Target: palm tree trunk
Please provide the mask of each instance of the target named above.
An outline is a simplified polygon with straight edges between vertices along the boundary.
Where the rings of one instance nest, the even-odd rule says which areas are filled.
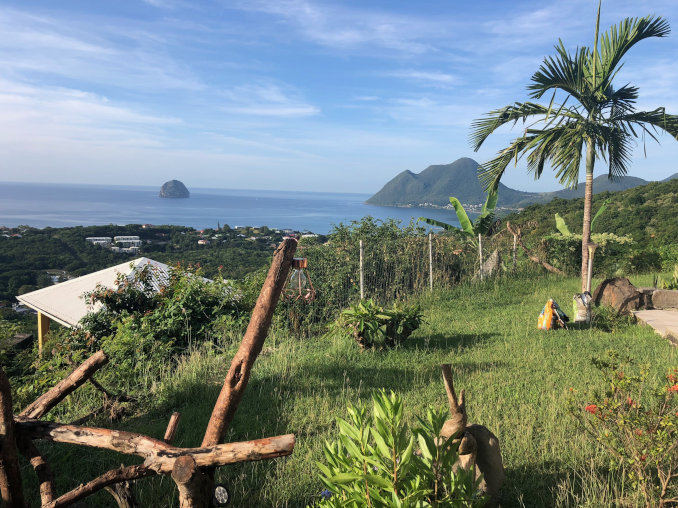
[[[582,254],[581,277],[581,290],[583,293],[586,289],[588,272],[588,258],[589,260],[588,244],[591,240],[590,236],[591,232],[591,219],[593,187],[593,174],[595,159],[595,152],[593,143],[589,140],[586,146],[586,177],[584,203],[584,210],[582,236]]]

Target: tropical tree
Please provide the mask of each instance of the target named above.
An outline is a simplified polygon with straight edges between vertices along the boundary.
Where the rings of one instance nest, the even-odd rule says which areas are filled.
[[[483,279],[482,260],[482,236],[490,234],[495,221],[495,217],[494,212],[497,204],[498,196],[498,192],[496,187],[492,187],[488,192],[485,203],[482,205],[481,213],[476,219],[474,223],[471,222],[460,201],[454,197],[449,198],[450,202],[455,210],[461,229],[453,225],[440,221],[434,219],[421,217],[418,220],[434,226],[440,227],[446,230],[455,231],[460,231],[471,238],[471,240],[475,245],[475,235],[478,237],[477,243],[480,267],[480,278]]]
[[[636,111],[638,88],[629,84],[616,88],[612,83],[622,66],[622,59],[630,48],[643,39],[668,36],[670,30],[668,22],[661,17],[626,18],[599,37],[600,7],[599,2],[593,47],[579,47],[573,52],[568,51],[561,40],[555,47],[556,55],[545,58],[539,69],[532,77],[528,89],[530,98],[537,100],[552,92],[550,102],[546,105],[534,102],[518,102],[490,112],[484,117],[473,122],[470,139],[476,152],[491,133],[503,125],[520,121],[527,125],[522,135],[516,138],[494,158],[479,167],[479,178],[486,188],[496,187],[510,162],[526,156],[528,171],[539,179],[547,163],[552,167],[561,184],[570,187],[577,187],[582,156],[585,152],[586,181],[582,238],[582,291],[585,289],[591,228],[592,185],[595,161],[600,158],[608,164],[608,178],[613,178],[625,175],[631,162],[632,146],[635,138],[648,136],[656,141],[658,132],[665,131],[675,138],[678,136],[678,116],[667,114],[663,107],[648,111]]]

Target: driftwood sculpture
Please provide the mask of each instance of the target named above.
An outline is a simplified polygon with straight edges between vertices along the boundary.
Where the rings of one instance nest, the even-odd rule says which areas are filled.
[[[242,442],[219,444],[235,413],[249,379],[252,367],[263,346],[273,314],[288,274],[297,245],[296,239],[286,239],[277,249],[266,280],[263,286],[241,345],[232,362],[208,425],[200,448],[179,448],[171,444],[179,419],[179,413],[172,414],[163,440],[131,432],[42,421],[42,417],[67,396],[87,381],[94,382],[92,375],[109,360],[102,350],[94,354],[67,377],[17,415],[13,415],[10,384],[0,367],[0,495],[5,508],[26,508],[18,460],[18,452],[28,459],[38,478],[42,508],[66,507],[105,488],[111,493],[121,508],[132,508],[136,506],[130,483],[144,477],[160,474],[171,476],[178,488],[181,508],[205,508],[213,502],[213,468],[240,462],[269,459],[292,454],[296,437],[292,434]],[[144,463],[116,468],[57,497],[51,468],[32,441],[39,439],[105,449],[142,457]]]
[[[443,426],[442,435],[446,439],[458,433],[460,441],[459,450],[459,466],[468,470],[475,465],[476,469],[476,477],[483,476],[480,486],[481,491],[489,497],[487,506],[491,507],[499,505],[500,493],[504,478],[504,471],[498,438],[488,429],[480,424],[468,425],[468,421],[465,404],[465,393],[462,389],[458,398],[455,392],[451,367],[448,363],[441,366],[450,409],[451,417]]]

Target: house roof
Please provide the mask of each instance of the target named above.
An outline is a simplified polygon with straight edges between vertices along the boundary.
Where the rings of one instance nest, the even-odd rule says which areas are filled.
[[[99,285],[114,289],[118,275],[122,274],[131,280],[136,272],[149,264],[155,268],[150,275],[153,288],[157,291],[168,280],[170,267],[165,264],[143,257],[133,260],[48,287],[18,296],[18,300],[25,305],[43,314],[67,327],[75,327],[88,312],[99,310],[101,303],[94,306],[86,304],[83,294],[92,291]]]

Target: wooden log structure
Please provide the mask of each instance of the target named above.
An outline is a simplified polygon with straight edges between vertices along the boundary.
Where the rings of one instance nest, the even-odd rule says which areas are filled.
[[[66,507],[105,488],[112,492],[120,508],[133,508],[136,504],[131,488],[133,480],[158,474],[171,475],[179,490],[181,508],[206,508],[211,503],[213,482],[211,472],[217,467],[241,462],[263,460],[290,455],[294,450],[295,436],[291,434],[248,441],[219,444],[236,411],[248,382],[254,362],[262,349],[274,311],[284,287],[297,246],[297,240],[289,237],[278,247],[240,347],[233,359],[208,424],[201,448],[181,448],[170,445],[176,431],[180,414],[175,412],[171,417],[163,440],[131,432],[42,421],[38,420],[67,396],[88,380],[109,398],[110,394],[92,379],[93,374],[109,360],[102,350],[94,354],[66,378],[40,397],[15,417],[12,413],[11,393],[7,379],[0,368],[0,493],[7,508],[25,508],[17,457],[17,445],[34,467],[39,481],[42,508]],[[49,465],[31,441],[35,439],[112,450],[120,453],[139,456],[145,461],[141,464],[113,469],[57,498]]]

